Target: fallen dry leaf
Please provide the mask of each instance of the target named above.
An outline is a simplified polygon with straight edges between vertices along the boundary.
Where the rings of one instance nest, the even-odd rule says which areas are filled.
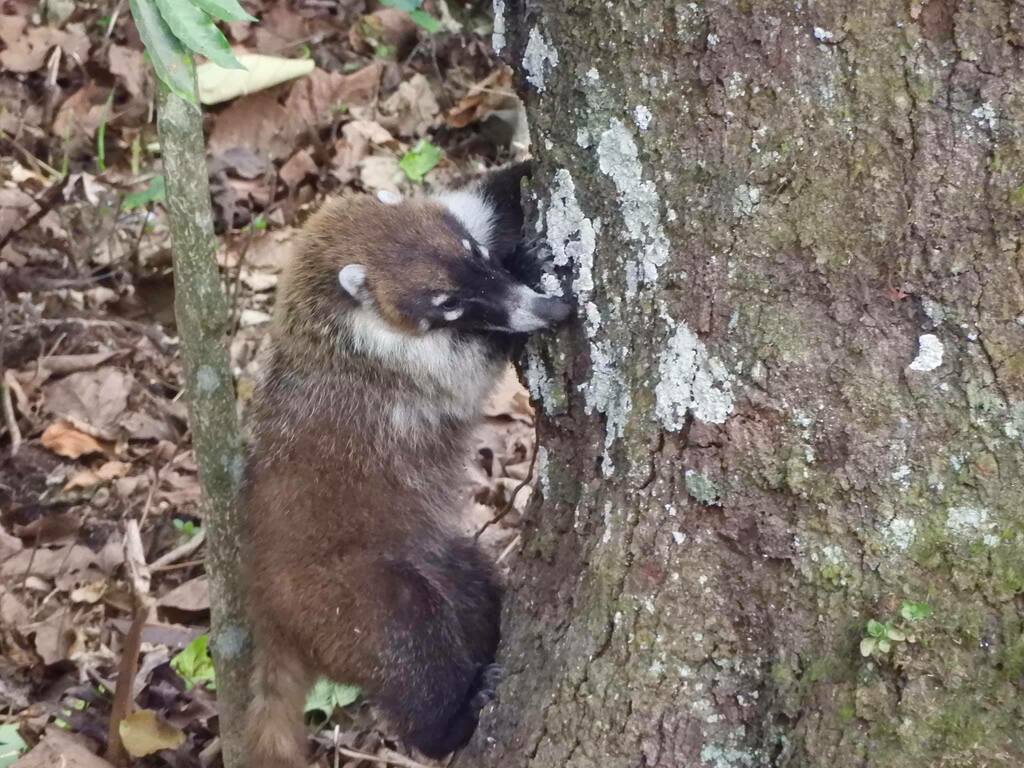
[[[47,729],[45,735],[33,749],[15,762],[11,768],[114,768],[110,763],[94,754],[72,735],[54,726]]]
[[[22,551],[24,545],[20,539],[10,534],[0,526],[0,563],[4,562],[10,557]]]
[[[486,78],[470,87],[467,93],[445,116],[446,123],[453,128],[462,128],[485,118],[495,111],[516,107],[517,97],[512,87],[511,72],[507,67],[501,67],[493,72]]]
[[[175,749],[185,741],[185,733],[163,721],[152,710],[142,709],[129,715],[119,725],[119,730],[124,747],[131,757],[139,758],[166,749]]]
[[[395,134],[404,137],[423,137],[435,124],[440,108],[436,98],[426,77],[417,73],[410,79],[401,83],[398,88],[381,106],[382,115],[380,122]]]
[[[370,154],[371,145],[397,147],[397,142],[385,128],[375,121],[367,120],[354,120],[345,124],[342,129],[343,137],[335,142],[335,154],[333,159],[331,172],[333,176],[343,183],[348,183],[359,176],[360,162]]]
[[[284,106],[278,100],[278,90],[266,91],[238,98],[219,114],[209,137],[209,149],[216,156],[238,147],[248,148],[258,155],[278,159],[291,155],[299,137],[337,120],[340,107],[369,104],[376,94],[383,68],[378,62],[349,75],[316,70],[292,85]]]
[[[33,549],[24,549],[8,558],[0,566],[0,574],[7,576],[16,576],[21,577],[26,574],[52,579],[60,573],[82,571],[97,562],[97,557],[89,548],[83,545],[74,544],[55,549],[41,547]]]
[[[135,379],[130,374],[110,366],[72,374],[59,380],[51,382],[43,387],[45,408],[48,412],[61,417],[72,417],[77,421],[92,427],[102,434],[113,437],[116,433],[120,418],[126,409],[128,396]]]
[[[359,53],[372,53],[380,44],[394,49],[396,58],[400,60],[406,56],[415,44],[417,39],[417,28],[408,13],[392,8],[381,8],[363,17],[349,28],[349,44]]]
[[[76,639],[76,632],[70,611],[62,609],[57,611],[43,621],[25,627],[25,631],[34,631],[35,636],[34,643],[36,651],[47,666],[68,659],[72,647]]]
[[[108,583],[104,580],[98,580],[89,582],[71,591],[70,598],[72,602],[77,603],[95,604],[105,595],[108,589]]]
[[[63,541],[74,540],[82,524],[81,512],[75,510],[53,514],[46,514],[37,518],[26,525],[16,525],[13,532],[24,541],[28,541],[35,546],[52,544]]]
[[[377,155],[364,158],[359,165],[360,181],[364,188],[374,192],[383,190],[396,194],[400,194],[400,185],[405,178],[403,173],[400,169],[398,159],[392,156]]]
[[[121,79],[131,96],[138,99],[146,96],[146,84],[149,69],[140,50],[114,44],[109,47],[108,53],[109,69],[111,73]]]
[[[209,582],[207,576],[202,576],[183,583],[157,600],[157,606],[192,612],[201,612],[209,609]]]
[[[279,171],[279,177],[291,190],[297,187],[308,177],[317,175],[318,168],[309,151],[303,148],[297,152],[283,164]]]
[[[46,26],[27,28],[27,20],[26,16],[2,15],[0,19],[0,39],[6,47],[0,54],[0,68],[17,73],[29,73],[40,69],[45,63],[50,50],[56,46],[60,46],[65,54],[77,60],[79,64],[84,64],[88,57],[89,41],[80,23],[69,25],[65,31]]]
[[[95,470],[84,470],[76,473],[63,487],[64,492],[76,489],[86,489],[125,476],[130,468],[130,464],[119,461],[108,461]]]
[[[80,141],[89,140],[93,137],[101,123],[110,116],[107,103],[109,89],[98,86],[94,82],[89,82],[66,99],[59,109],[51,127],[52,134],[60,140],[70,139]]]
[[[103,452],[104,448],[95,438],[76,429],[67,420],[59,420],[47,427],[40,438],[42,445],[57,455],[72,459]]]

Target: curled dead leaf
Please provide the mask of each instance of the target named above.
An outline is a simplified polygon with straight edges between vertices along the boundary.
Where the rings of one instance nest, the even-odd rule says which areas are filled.
[[[104,448],[95,438],[73,427],[69,421],[59,420],[47,427],[40,439],[42,445],[57,455],[72,459],[103,452]]]
[[[158,607],[171,608],[192,612],[200,612],[208,610],[210,606],[209,599],[209,582],[207,576],[202,576],[183,583],[160,598],[157,602]]]
[[[133,758],[140,758],[165,749],[175,749],[185,741],[185,733],[162,720],[153,710],[142,709],[133,713],[121,721],[118,728],[125,749]]]
[[[64,492],[76,489],[86,489],[125,476],[130,468],[130,464],[119,461],[108,461],[95,470],[84,470],[73,475],[63,488]]]

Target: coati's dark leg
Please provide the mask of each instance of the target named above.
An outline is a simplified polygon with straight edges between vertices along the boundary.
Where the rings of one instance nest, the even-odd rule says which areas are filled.
[[[300,625],[290,628],[298,645],[308,649],[315,666],[329,678],[361,685],[403,739],[428,756],[439,757],[461,747],[472,736],[494,672],[486,671],[493,663],[498,640],[500,597],[491,570],[481,554],[467,554],[461,547],[451,550],[447,541],[433,543],[440,552],[410,552],[401,559],[362,553],[345,557],[340,565],[331,565],[332,580],[315,580],[317,592],[302,595],[311,605],[295,607],[295,615],[304,617]],[[461,554],[468,560],[457,562]]]

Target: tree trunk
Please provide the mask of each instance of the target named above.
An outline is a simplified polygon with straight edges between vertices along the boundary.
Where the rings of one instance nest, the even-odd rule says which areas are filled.
[[[228,311],[215,259],[217,245],[213,225],[200,106],[175,95],[162,84],[158,86],[158,123],[167,189],[167,203],[173,255],[176,323],[181,340],[193,445],[204,498],[204,524],[207,530],[207,570],[210,582],[211,619],[210,646],[216,670],[220,737],[225,768],[244,768],[243,718],[248,704],[251,644],[246,614],[240,546],[243,525],[236,497],[245,464],[237,417],[234,387],[226,345],[229,329]]]
[[[547,503],[531,514],[512,567],[503,641],[507,678],[461,766],[599,767],[1014,766],[1024,764],[1024,259],[1021,240],[1024,174],[1024,9],[1008,0],[604,2],[497,2],[510,58],[522,67],[537,163],[537,206],[551,246],[580,305],[578,324],[528,353],[528,380],[542,410],[540,482]]]

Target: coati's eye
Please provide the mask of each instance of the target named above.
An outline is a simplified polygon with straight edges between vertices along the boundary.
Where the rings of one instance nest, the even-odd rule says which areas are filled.
[[[445,312],[456,309],[460,303],[457,297],[446,294],[438,294],[432,298],[432,305]]]

